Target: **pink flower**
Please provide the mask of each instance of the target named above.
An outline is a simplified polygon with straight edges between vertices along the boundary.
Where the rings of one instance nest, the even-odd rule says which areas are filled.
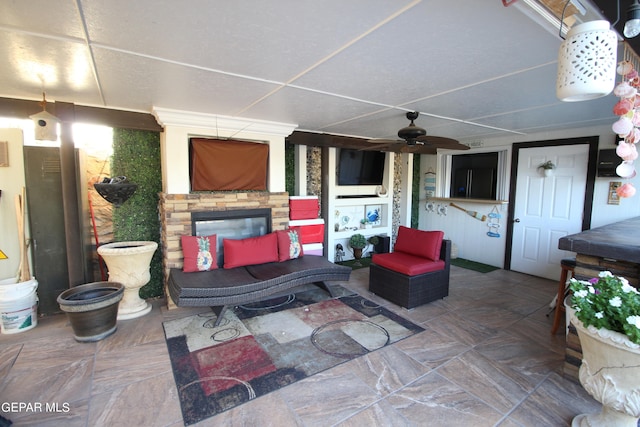
[[[626,198],[631,197],[635,194],[636,190],[631,183],[626,183],[616,189],[616,191],[617,195],[621,198]]]

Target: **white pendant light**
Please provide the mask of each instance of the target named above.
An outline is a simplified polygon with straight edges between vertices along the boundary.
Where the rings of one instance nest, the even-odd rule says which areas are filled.
[[[640,5],[637,0],[634,1],[627,10],[627,20],[624,26],[623,33],[626,38],[632,38],[638,36],[640,33]]]
[[[617,53],[617,35],[610,27],[609,21],[604,20],[598,20],[577,25],[569,30],[566,38],[560,46],[558,57],[558,71],[556,85],[556,94],[560,100],[568,102],[582,101],[599,98],[608,95],[614,88],[616,75]]]

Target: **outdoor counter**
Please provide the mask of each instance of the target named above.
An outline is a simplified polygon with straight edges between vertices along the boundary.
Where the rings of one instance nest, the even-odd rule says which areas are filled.
[[[576,253],[576,265],[574,276],[578,279],[587,280],[598,276],[599,272],[606,270],[610,271],[615,275],[624,277],[633,285],[637,287],[640,282],[640,217],[630,219],[607,225],[560,238],[558,248]],[[582,352],[577,334],[574,327],[570,325],[566,344],[564,374],[578,381],[578,371],[582,358]]]

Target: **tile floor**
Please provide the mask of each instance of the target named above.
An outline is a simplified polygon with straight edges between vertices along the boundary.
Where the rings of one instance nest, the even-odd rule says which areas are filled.
[[[556,282],[502,270],[484,274],[452,266],[450,297],[407,311],[368,293],[368,269],[354,270],[350,281],[339,283],[402,314],[426,328],[424,332],[203,421],[196,425],[283,426],[567,426],[578,413],[599,411],[600,407],[576,382],[563,378],[564,336],[561,330],[555,337],[550,334],[552,318],[547,316],[548,305],[556,290]],[[162,320],[193,314],[193,309],[167,310],[162,300],[157,300],[151,313],[141,318],[118,322],[117,333],[97,343],[76,343],[65,315],[44,317],[33,330],[0,337],[0,415],[11,420],[15,426],[181,426],[183,422],[162,328]]]

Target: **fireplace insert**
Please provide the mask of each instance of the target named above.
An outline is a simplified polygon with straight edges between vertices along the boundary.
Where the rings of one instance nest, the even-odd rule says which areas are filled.
[[[259,209],[247,209],[214,211],[192,212],[191,216],[192,226],[192,235],[199,236],[217,235],[217,262],[219,267],[224,266],[223,241],[225,238],[234,239],[241,239],[263,235],[272,232],[271,208],[261,208]]]

